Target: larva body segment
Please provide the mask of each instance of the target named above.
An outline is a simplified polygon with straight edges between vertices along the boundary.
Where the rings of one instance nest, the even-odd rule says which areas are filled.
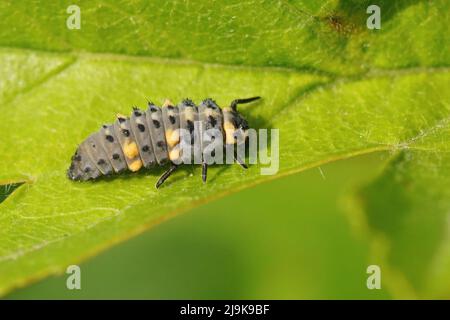
[[[197,129],[194,127],[199,126],[199,119],[198,108],[190,99],[184,99],[178,106],[180,118],[180,128],[181,130],[180,143],[187,146],[191,146],[190,150],[190,154],[181,154],[184,163],[191,161],[191,163],[201,163],[200,142],[200,128]],[[183,151],[187,148],[182,148]]]
[[[205,99],[198,107],[188,98],[175,105],[167,99],[161,108],[149,102],[146,112],[135,107],[130,117],[118,115],[116,121],[112,124],[103,125],[98,132],[92,134],[81,143],[72,158],[71,164],[67,172],[69,179],[79,181],[94,180],[100,177],[122,172],[126,170],[136,172],[143,167],[150,168],[156,165],[165,165],[168,161],[172,163],[169,169],[161,176],[156,185],[158,187],[175,171],[179,164],[186,163],[191,164],[194,158],[194,163],[202,163],[202,173],[203,181],[206,181],[206,173],[207,163],[203,157],[205,148],[212,142],[208,134],[211,129],[215,130],[221,134],[226,145],[234,144],[233,132],[244,133],[248,128],[247,122],[236,110],[237,104],[250,102],[259,99],[259,97],[234,100],[229,107],[223,110],[211,99]],[[180,142],[191,146],[191,153],[183,155],[181,151]],[[245,167],[242,161],[238,161],[241,166]]]
[[[157,106],[150,102],[147,109],[146,114],[146,118],[149,131],[156,160],[159,165],[165,165],[168,161],[168,156],[167,145],[165,141],[165,131],[163,122],[163,118],[161,108],[157,107]]]
[[[134,109],[131,116],[130,121],[130,125],[138,147],[140,157],[145,168],[150,168],[156,164],[156,160],[151,139],[151,134],[149,134],[149,130],[146,117],[146,113],[138,109]]]
[[[198,106],[199,118],[201,124],[201,128],[200,133],[202,137],[200,146],[202,150],[205,150],[212,142],[214,138],[218,133],[222,134],[223,122],[222,112],[219,106],[211,99],[206,99]]]
[[[114,125],[105,125],[101,128],[99,133],[100,139],[101,144],[107,155],[108,159],[111,164],[113,168],[115,173],[120,173],[124,171],[128,168],[121,146],[117,137],[115,133]]]
[[[165,131],[165,139],[167,146],[168,153],[170,161],[174,162],[178,162],[181,155],[180,152],[179,142],[180,140],[180,134],[179,130],[180,126],[179,112],[178,107],[173,105],[169,100],[166,100],[162,107],[162,117],[164,125]]]
[[[142,161],[139,152],[138,146],[136,140],[132,131],[131,130],[130,122],[129,118],[119,115],[117,120],[114,124],[114,130],[115,134],[118,139],[123,153],[127,164],[128,169],[133,172],[138,171],[142,166]]]
[[[87,151],[90,158],[102,175],[108,175],[112,174],[113,170],[111,163],[108,161],[108,157],[105,150],[102,146],[100,140],[100,132],[96,132],[88,137],[86,145]]]
[[[88,152],[88,139],[81,143],[72,159],[72,162],[68,172],[70,178],[74,180],[94,180],[98,178],[101,174],[97,167],[95,166],[94,162]]]

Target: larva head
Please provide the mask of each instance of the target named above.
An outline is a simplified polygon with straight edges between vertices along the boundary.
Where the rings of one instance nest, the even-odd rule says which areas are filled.
[[[232,113],[233,120],[232,120],[236,129],[236,130],[240,130],[241,132],[245,133],[245,136],[247,136],[247,132],[249,128],[249,125],[247,121],[243,115],[236,110],[233,110]]]
[[[251,102],[261,98],[259,97],[251,97],[253,98],[241,99],[237,99],[231,102],[230,107],[223,110],[224,114],[224,128],[226,135],[226,143],[229,144],[240,143],[236,140],[242,139],[245,141],[248,137],[248,133],[249,125],[247,121],[243,115],[237,111],[237,105]]]
[[[249,126],[247,120],[238,112],[229,107],[223,109],[223,115],[224,123],[223,127],[226,135],[225,140],[227,144],[232,144],[245,142],[248,136],[248,132]]]

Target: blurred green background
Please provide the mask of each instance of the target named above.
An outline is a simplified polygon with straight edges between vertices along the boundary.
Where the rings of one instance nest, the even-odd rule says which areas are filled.
[[[388,154],[378,153],[333,163],[298,174],[260,185],[201,206],[161,224],[139,236],[107,251],[81,265],[81,290],[66,290],[66,274],[50,278],[8,295],[7,299],[49,299],[53,298],[76,299],[88,298],[163,299],[231,299],[368,298],[375,299],[391,297],[382,275],[382,290],[369,290],[366,286],[366,267],[371,264],[383,264],[370,256],[370,239],[360,233],[358,218],[346,214],[346,197],[354,187],[376,175]]]

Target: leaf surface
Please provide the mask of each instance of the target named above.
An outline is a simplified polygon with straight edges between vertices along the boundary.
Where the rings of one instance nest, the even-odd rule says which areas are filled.
[[[60,272],[68,264],[83,259],[196,205],[255,184],[325,163],[375,151],[388,150],[395,154],[414,149],[424,132],[434,131],[438,125],[448,129],[449,107],[448,50],[443,50],[448,19],[439,18],[449,10],[444,1],[416,1],[382,2],[386,17],[381,31],[370,31],[365,28],[365,4],[351,5],[351,1],[330,1],[319,7],[312,1],[248,1],[244,2],[124,1],[113,4],[93,1],[81,4],[82,30],[68,30],[65,25],[67,4],[54,3],[41,6],[8,2],[0,3],[0,109],[2,113],[0,149],[0,183],[26,182],[0,204],[0,293],[52,272]],[[147,98],[160,103],[167,97],[177,101],[188,96],[197,101],[210,96],[223,106],[235,98],[258,95],[264,98],[260,104],[240,108],[252,126],[258,128],[276,128],[280,130],[280,170],[276,176],[260,176],[260,164],[245,171],[236,166],[215,167],[210,170],[208,184],[201,184],[199,168],[189,167],[179,172],[160,190],[154,190],[154,184],[162,169],[90,183],[72,183],[64,175],[77,144],[102,124],[112,122],[116,113],[129,113],[132,105],[144,106]],[[438,131],[435,138],[440,143],[432,144],[427,152],[440,154],[449,142]]]

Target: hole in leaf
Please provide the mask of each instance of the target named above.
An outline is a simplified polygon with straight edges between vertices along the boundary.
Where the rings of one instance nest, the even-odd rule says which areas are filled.
[[[2,203],[8,196],[12,194],[12,192],[18,188],[19,186],[23,184],[24,183],[9,183],[11,184],[0,185],[0,203]]]

